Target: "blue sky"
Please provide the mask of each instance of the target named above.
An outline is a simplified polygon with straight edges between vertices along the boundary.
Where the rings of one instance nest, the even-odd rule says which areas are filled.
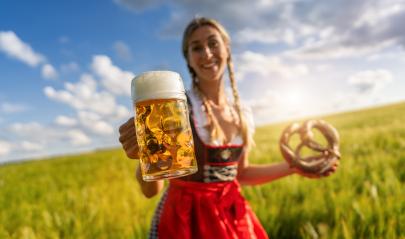
[[[182,32],[186,24],[196,15],[216,18],[228,29],[232,38],[232,48],[236,74],[242,99],[252,107],[257,125],[305,116],[333,113],[401,101],[405,100],[405,50],[405,0],[333,0],[329,1],[293,0],[254,1],[240,0],[232,1],[128,0],[82,1],[13,1],[7,0],[0,3],[0,163],[11,160],[26,159],[118,146],[118,126],[133,114],[129,90],[132,77],[144,71],[153,70],[171,70],[179,72],[189,87],[189,78],[180,49]]]

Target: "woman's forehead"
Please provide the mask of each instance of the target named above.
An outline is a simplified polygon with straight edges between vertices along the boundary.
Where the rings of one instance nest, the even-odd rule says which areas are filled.
[[[207,25],[197,28],[193,33],[192,32],[188,40],[188,43],[191,44],[196,43],[210,39],[210,38],[221,37],[220,33],[219,32],[215,27]]]

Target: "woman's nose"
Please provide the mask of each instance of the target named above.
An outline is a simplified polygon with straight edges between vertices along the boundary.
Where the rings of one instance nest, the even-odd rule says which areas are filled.
[[[203,53],[203,57],[208,58],[210,58],[213,54],[212,49],[211,51],[210,47],[206,46],[207,47],[204,47]]]

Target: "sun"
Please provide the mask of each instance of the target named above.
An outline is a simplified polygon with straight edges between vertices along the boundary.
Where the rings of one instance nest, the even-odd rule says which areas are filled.
[[[283,104],[285,108],[291,110],[304,109],[306,105],[307,96],[304,90],[299,88],[292,88],[294,89],[289,89],[284,93],[283,100]]]

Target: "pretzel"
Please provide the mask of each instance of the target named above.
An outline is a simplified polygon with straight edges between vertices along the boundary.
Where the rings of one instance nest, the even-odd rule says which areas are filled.
[[[340,159],[339,144],[339,136],[337,131],[334,127],[322,120],[308,120],[302,124],[294,123],[288,126],[282,133],[279,143],[281,153],[290,166],[297,168],[303,172],[317,175],[321,175],[331,168],[336,161]],[[314,134],[312,131],[313,128],[318,129],[322,135],[326,138],[328,144],[325,147],[314,140]],[[295,149],[292,149],[289,144],[290,138],[295,134],[299,134],[301,142]],[[319,154],[306,157],[301,156],[301,151],[305,146]]]

